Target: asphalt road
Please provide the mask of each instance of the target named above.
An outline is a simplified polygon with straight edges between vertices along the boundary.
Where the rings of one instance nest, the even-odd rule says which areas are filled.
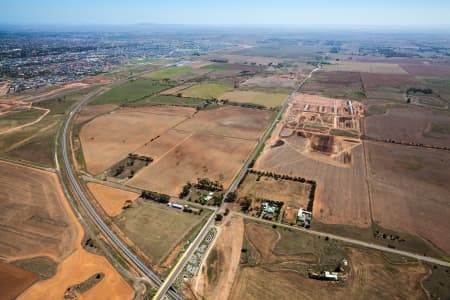
[[[123,255],[127,257],[134,265],[138,269],[158,287],[162,285],[161,279],[154,273],[142,262],[128,248],[107,225],[97,213],[83,192],[74,173],[69,157],[70,157],[70,153],[67,147],[68,143],[71,122],[74,116],[79,109],[83,105],[99,93],[105,90],[105,88],[103,88],[98,91],[87,96],[74,107],[70,113],[64,124],[61,140],[62,155],[63,161],[62,167],[67,175],[71,188],[79,199],[87,212],[97,226],[108,239],[121,251]],[[173,290],[168,290],[168,294],[170,298],[178,300],[183,298]]]
[[[259,152],[259,150],[270,136],[273,130],[280,120],[282,115],[295,95],[308,79],[312,77],[313,73],[320,69],[320,66],[310,72],[310,74],[300,82],[284,103],[277,115],[260,140],[254,150],[246,161],[244,165],[227,190],[224,195],[224,200],[228,194],[235,191],[247,172],[252,161],[255,159]],[[215,214],[219,212],[220,208],[219,206],[215,212],[203,227],[200,232],[179,260],[157,292],[153,299],[158,300],[162,299],[176,279],[180,274],[191,257],[204,238],[211,227],[214,223]]]

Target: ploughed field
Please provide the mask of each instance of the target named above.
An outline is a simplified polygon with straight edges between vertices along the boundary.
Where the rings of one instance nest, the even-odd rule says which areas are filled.
[[[197,112],[192,108],[174,107],[153,107],[120,109],[92,120],[81,129],[80,135],[83,152],[88,171],[95,174],[105,171],[119,161],[123,160],[130,152],[153,159],[153,161],[136,173],[126,184],[144,189],[172,195],[177,195],[188,181],[194,182],[199,178],[208,178],[212,180],[218,180],[225,186],[229,184],[256,144],[258,139],[269,124],[271,113],[267,111],[231,106],[224,106],[217,109],[204,110]]]
[[[0,275],[1,296],[8,296],[15,297],[20,293],[18,299],[62,299],[69,288],[84,282],[93,276],[100,273],[104,274],[103,279],[76,295],[85,299],[131,299],[134,291],[104,257],[90,253],[82,247],[84,235],[83,229],[73,213],[60,187],[56,174],[0,161],[0,203],[1,207],[0,220],[0,256],[20,268],[19,270],[8,265],[0,268],[2,273],[10,268],[9,276]],[[40,280],[33,284],[38,276]],[[3,289],[4,284],[8,287]]]

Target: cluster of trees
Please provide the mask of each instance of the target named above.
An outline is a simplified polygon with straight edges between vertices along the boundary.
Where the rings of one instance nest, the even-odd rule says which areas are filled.
[[[192,186],[193,185],[189,182],[187,183],[183,186],[183,188],[181,192],[180,191],[179,198],[181,199],[185,198],[189,193]]]
[[[207,178],[198,178],[197,180],[198,182],[193,186],[196,188],[202,190],[213,192],[218,192],[223,190],[223,185],[218,181],[212,181]]]
[[[430,88],[423,88],[409,87],[406,91],[407,94],[421,93],[424,94],[429,95],[433,93],[433,90]]]
[[[237,196],[236,192],[231,192],[226,195],[228,196],[226,196],[224,201],[227,202],[234,202],[236,200]]]
[[[227,59],[221,59],[215,58],[217,59],[210,59],[210,62],[223,63],[227,63],[230,61]]]
[[[170,200],[170,196],[168,195],[150,191],[143,191],[140,197],[144,199],[151,200],[161,203],[168,203]]]
[[[246,212],[244,213],[248,212],[249,209],[251,205],[252,200],[250,198],[246,197],[244,197],[244,198],[240,200],[239,204],[240,204],[241,211]]]
[[[272,145],[272,148],[278,147],[283,145],[286,143],[282,140],[280,139],[276,141],[274,145]]]

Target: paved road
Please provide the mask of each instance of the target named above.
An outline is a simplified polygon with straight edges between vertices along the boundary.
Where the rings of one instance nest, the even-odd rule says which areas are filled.
[[[279,227],[283,227],[322,237],[327,237],[344,242],[351,244],[373,249],[378,250],[416,259],[422,261],[443,266],[450,267],[450,262],[409,252],[395,249],[379,245],[341,236],[324,232],[288,225],[259,218],[250,216],[243,213],[236,212],[232,212],[232,214],[238,215],[244,218],[254,220],[254,221],[266,223],[271,225],[275,225]]]
[[[157,275],[150,270],[146,265],[139,260],[106,224],[97,213],[83,192],[74,173],[69,157],[71,156],[67,146],[69,137],[71,122],[75,114],[80,108],[83,105],[99,93],[105,91],[107,88],[102,88],[94,93],[88,95],[73,108],[64,124],[63,131],[61,137],[61,142],[63,163],[62,166],[66,174],[72,189],[80,200],[83,206],[97,226],[108,239],[131,261],[135,266],[139,270],[154,283],[157,287],[161,286],[162,282]],[[168,294],[172,299],[183,299],[174,291],[169,289]]]
[[[273,130],[280,120],[282,115],[298,91],[304,84],[309,79],[312,77],[313,73],[320,69],[320,66],[310,72],[310,74],[299,83],[293,92],[292,92],[279,111],[276,117],[266,131],[241,169],[238,175],[234,179],[230,186],[224,194],[224,199],[230,193],[235,191],[247,172],[251,163],[257,156],[267,140],[270,136]],[[180,274],[191,257],[204,238],[211,227],[214,223],[214,218],[221,208],[219,206],[215,212],[202,228],[200,232],[185,252],[167,277],[165,281],[156,294],[153,299],[158,300],[162,299],[173,283]]]

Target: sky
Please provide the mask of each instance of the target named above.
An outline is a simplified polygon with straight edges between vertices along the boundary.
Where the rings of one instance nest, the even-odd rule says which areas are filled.
[[[0,24],[23,25],[49,25],[53,24],[80,25],[100,24],[111,25],[149,23],[166,24],[201,24],[228,25],[330,25],[353,26],[363,25],[372,26],[394,26],[417,27],[450,26],[450,0],[444,0],[307,0],[225,0],[221,1],[211,0],[125,0],[120,1],[116,0],[0,0]]]

